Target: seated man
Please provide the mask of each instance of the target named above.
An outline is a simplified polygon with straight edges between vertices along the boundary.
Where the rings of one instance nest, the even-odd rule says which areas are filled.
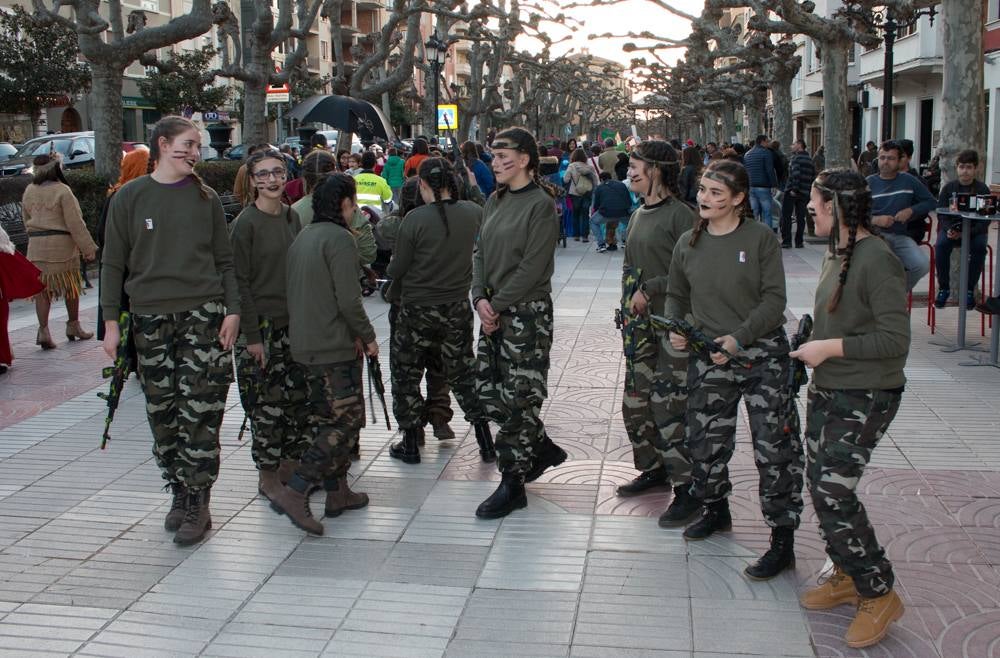
[[[944,308],[950,296],[950,270],[952,249],[961,244],[961,221],[941,213],[939,217],[939,231],[935,249],[937,274],[939,289],[935,302],[936,308]],[[939,208],[949,207],[953,194],[968,194],[977,195],[990,193],[989,187],[983,182],[975,179],[976,170],[979,164],[978,153],[974,150],[962,150],[956,158],[957,180],[951,180],[942,188],[938,203]],[[974,308],[974,288],[982,273],[987,252],[989,221],[972,222],[971,242],[969,246],[970,260],[968,271],[968,287],[965,302],[968,308]]]
[[[879,173],[868,177],[867,181],[872,193],[872,224],[881,229],[880,233],[904,266],[907,280],[907,289],[911,290],[930,270],[929,257],[920,248],[915,240],[907,234],[907,222],[921,222],[934,209],[936,201],[921,181],[898,168],[903,150],[897,141],[888,140],[881,145],[878,157]]]

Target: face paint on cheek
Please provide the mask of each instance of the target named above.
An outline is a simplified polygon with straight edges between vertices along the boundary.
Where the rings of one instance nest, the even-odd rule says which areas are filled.
[[[508,173],[513,170],[516,166],[513,160],[507,160],[502,162],[498,163],[497,173]]]

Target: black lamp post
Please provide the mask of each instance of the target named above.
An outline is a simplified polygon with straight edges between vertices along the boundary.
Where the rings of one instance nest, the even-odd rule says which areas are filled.
[[[875,11],[850,3],[846,3],[840,12],[857,21],[863,26],[876,31],[882,30],[884,45],[883,86],[883,104],[881,128],[881,141],[892,139],[893,89],[894,45],[898,31],[914,26],[922,16],[928,16],[932,27],[937,12],[934,6],[915,10],[902,19],[898,18],[891,6],[881,11]]]
[[[426,56],[431,67],[433,79],[433,98],[434,102],[433,119],[433,133],[436,137],[438,133],[438,124],[437,117],[439,101],[439,86],[440,72],[446,56],[448,48],[448,44],[438,38],[436,30],[424,45]]]

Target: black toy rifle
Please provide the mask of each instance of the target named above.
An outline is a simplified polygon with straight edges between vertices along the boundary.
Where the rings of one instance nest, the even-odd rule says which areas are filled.
[[[130,373],[137,370],[137,359],[131,325],[130,314],[126,311],[122,311],[119,316],[118,323],[120,335],[117,351],[113,365],[102,369],[102,377],[111,380],[108,392],[97,394],[99,398],[106,400],[107,404],[107,414],[100,449],[104,450],[110,439],[110,427],[119,403],[121,394]]]
[[[805,363],[798,359],[792,359],[787,380],[784,391],[784,404],[783,413],[784,421],[783,430],[786,435],[794,434],[800,436],[801,428],[800,421],[795,401],[798,397],[799,389],[809,381]],[[790,350],[794,351],[798,349],[809,340],[813,327],[813,318],[808,314],[804,314],[800,319],[797,330],[790,342]]]
[[[375,410],[373,393],[378,396],[382,406],[387,428],[391,431],[391,426],[385,396],[385,390],[380,363],[377,356],[367,355],[366,358],[368,368],[369,388],[369,401],[373,419],[377,423],[377,415]]]
[[[245,410],[244,418],[241,425],[238,435],[238,441],[242,441],[249,422],[255,408],[259,400],[263,383],[264,373],[266,369],[266,366],[256,368],[254,373],[249,375],[250,381],[246,391]],[[259,326],[262,338],[262,344],[266,346],[270,343],[271,325],[269,320],[265,318],[260,320]]]
[[[469,178],[468,170],[457,141],[454,137],[446,136],[445,139],[447,139],[451,145],[455,168],[458,175],[461,181],[461,191],[465,199],[469,199],[472,184]],[[446,130],[451,131],[449,115],[446,111],[442,116],[446,125]]]
[[[748,359],[731,353],[703,332],[684,320],[672,319],[656,315],[649,315],[654,325],[659,325],[671,332],[681,335],[687,340],[688,349],[708,360],[712,354],[720,354],[727,357],[731,363],[739,367],[750,369],[752,365]]]
[[[502,344],[502,331],[499,324],[492,334],[487,334],[484,330],[482,333],[483,341],[487,349],[487,361],[491,376],[491,379],[494,384],[501,384],[502,378],[500,363]],[[484,289],[485,297],[488,301],[492,301],[493,293],[492,288],[488,287]]]

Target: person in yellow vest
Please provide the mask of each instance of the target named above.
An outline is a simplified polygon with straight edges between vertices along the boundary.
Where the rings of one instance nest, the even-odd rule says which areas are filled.
[[[382,211],[384,205],[392,202],[393,195],[391,187],[385,179],[374,173],[376,158],[375,154],[367,150],[361,157],[361,172],[354,176],[357,190],[357,201],[359,206],[368,206]]]

